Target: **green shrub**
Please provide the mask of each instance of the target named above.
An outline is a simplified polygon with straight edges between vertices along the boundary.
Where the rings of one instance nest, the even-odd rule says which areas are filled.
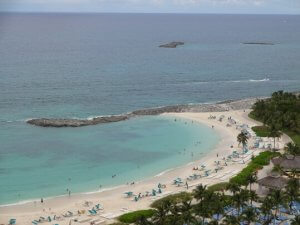
[[[153,216],[156,211],[157,210],[151,209],[147,209],[149,210],[140,210],[124,214],[119,217],[119,221],[125,223],[135,223],[139,218],[143,216],[147,218],[149,218]]]
[[[189,200],[192,199],[192,194],[190,193],[185,192],[181,192],[176,194],[166,196],[166,197],[160,199],[153,202],[151,205],[152,208],[158,208],[164,201],[168,201],[176,203],[179,203],[185,200]]]
[[[258,170],[262,169],[263,167],[264,166],[269,164],[271,158],[273,158],[277,156],[280,156],[280,153],[276,152],[266,151],[265,152],[261,152],[258,156],[254,157],[247,167],[245,167],[242,171],[232,178],[231,177],[230,182],[236,183],[239,185],[246,185],[247,183],[247,178],[252,174]]]
[[[211,191],[215,192],[216,191],[221,191],[225,190],[228,184],[228,182],[223,182],[219,183],[212,185],[208,187],[208,190]]]
[[[270,134],[270,128],[266,126],[255,126],[251,128],[253,129],[252,130],[256,133],[257,136],[262,137],[268,137]]]
[[[286,130],[284,130],[284,134],[285,132],[293,141],[293,142],[299,146],[300,146],[300,133],[295,132]]]

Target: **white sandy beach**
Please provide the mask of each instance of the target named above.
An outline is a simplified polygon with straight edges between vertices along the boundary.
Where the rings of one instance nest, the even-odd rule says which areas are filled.
[[[139,209],[144,209],[149,207],[153,200],[171,193],[186,191],[185,185],[178,187],[172,184],[174,179],[178,177],[182,178],[183,180],[193,174],[203,174],[203,172],[192,170],[202,164],[208,169],[214,170],[216,168],[215,161],[222,161],[222,158],[231,154],[233,150],[241,151],[241,147],[239,147],[236,138],[240,131],[235,125],[227,126],[228,122],[227,118],[230,117],[241,124],[246,124],[250,127],[259,124],[247,117],[249,110],[244,111],[239,111],[216,112],[208,113],[176,113],[164,114],[164,116],[175,116],[179,118],[184,118],[194,122],[198,122],[214,128],[219,134],[221,139],[214,150],[207,154],[199,156],[199,160],[188,164],[178,168],[173,169],[154,177],[143,180],[132,185],[125,185],[117,187],[113,189],[91,194],[79,194],[68,196],[49,199],[45,199],[44,203],[37,202],[35,203],[31,202],[23,204],[4,207],[0,207],[0,224],[7,224],[10,218],[16,218],[17,224],[26,225],[31,225],[33,220],[37,220],[41,217],[45,217],[57,215],[62,217],[60,221],[44,222],[45,225],[52,224],[66,225],[71,224],[90,224],[91,220],[96,219],[98,222],[104,220],[102,224],[114,222],[114,218],[125,212],[124,208],[133,211]],[[221,182],[227,181],[233,176],[246,166],[247,162],[251,159],[252,154],[258,154],[261,150],[251,148],[253,140],[249,140],[249,145],[251,154],[238,162],[228,162],[224,169],[212,174],[205,178],[200,178],[193,181],[187,181],[190,187],[188,191],[191,191],[193,187],[201,183],[205,185],[209,185]],[[136,194],[143,193],[156,189],[159,183],[166,185],[161,195],[155,197],[151,196],[142,198],[136,202],[131,198],[126,198],[123,192],[131,191]],[[101,210],[94,216],[89,216],[88,209],[99,203],[105,208]],[[76,214],[79,209],[87,211],[82,215],[75,215],[71,217],[63,217],[61,215],[70,211]],[[80,223],[74,222],[74,218],[85,219],[86,217],[89,221]],[[93,203],[88,207],[84,206],[84,201],[89,201]],[[218,119],[222,115],[224,115],[223,121],[219,123]],[[216,116],[217,119],[207,119],[211,115]],[[282,142],[288,142],[288,139],[282,137]]]

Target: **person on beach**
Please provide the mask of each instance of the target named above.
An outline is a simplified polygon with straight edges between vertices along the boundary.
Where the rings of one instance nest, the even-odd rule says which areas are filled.
[[[189,186],[187,180],[186,183],[186,187],[188,190]]]
[[[41,199],[41,203],[45,202],[44,201],[42,197]]]
[[[218,154],[217,152],[217,156],[218,158]]]
[[[70,198],[71,195],[71,191],[69,189],[68,194]]]

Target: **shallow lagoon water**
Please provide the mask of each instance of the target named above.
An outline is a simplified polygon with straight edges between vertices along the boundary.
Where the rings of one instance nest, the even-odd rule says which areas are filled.
[[[0,165],[0,184],[1,188],[0,203],[5,204],[31,199],[38,199],[42,197],[49,197],[67,194],[66,190],[69,189],[74,193],[93,191],[98,191],[100,185],[105,188],[140,180],[157,174],[165,170],[182,165],[194,160],[200,159],[201,155],[211,150],[218,141],[218,135],[209,127],[186,120],[165,116],[148,116],[139,117],[122,122],[77,128],[42,128],[19,123],[10,124],[5,131],[1,130],[0,135],[4,138],[2,143]]]

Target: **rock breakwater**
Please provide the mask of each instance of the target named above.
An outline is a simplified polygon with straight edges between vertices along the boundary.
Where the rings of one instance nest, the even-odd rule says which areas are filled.
[[[253,104],[257,101],[257,98],[248,98],[250,99],[234,100],[230,100],[216,103],[208,104],[194,104],[180,105],[166,106],[154,108],[144,109],[133,111],[133,112],[121,115],[106,116],[102,116],[96,117],[92,119],[71,119],[49,118],[40,118],[28,120],[27,123],[33,125],[44,127],[77,127],[109,123],[123,121],[129,119],[133,117],[140,116],[159,115],[164,113],[195,112],[219,112],[233,110],[238,110],[247,109],[251,108]]]

